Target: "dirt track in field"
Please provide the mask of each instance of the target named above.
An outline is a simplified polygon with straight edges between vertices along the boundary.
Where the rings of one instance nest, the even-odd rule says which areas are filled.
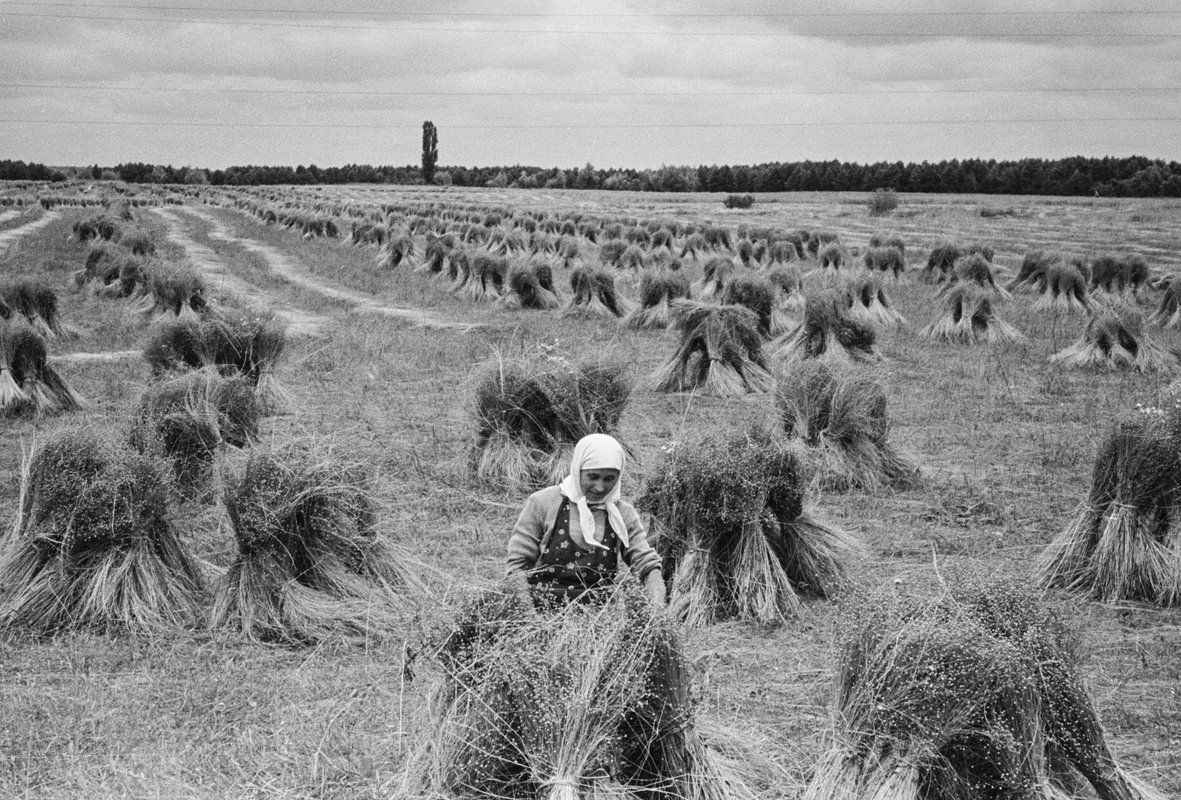
[[[37,230],[47,225],[59,216],[54,212],[47,212],[39,218],[19,227],[0,233],[0,251],[2,251],[24,236]]]
[[[125,350],[101,352],[74,352],[50,356],[48,360],[53,363],[88,363],[111,362],[141,357],[144,350],[137,349],[135,350]]]
[[[214,217],[191,208],[185,208],[184,211],[210,225],[209,237],[238,245],[258,254],[264,258],[274,273],[290,283],[328,298],[352,305],[355,311],[371,313],[402,320],[427,328],[470,330],[481,326],[474,324],[445,319],[425,310],[387,306],[371,297],[324,282],[316,278],[279,250],[250,239],[234,235],[227,227]]]
[[[330,321],[327,317],[289,305],[233,273],[226,263],[217,256],[212,249],[195,241],[185,233],[183,221],[173,212],[155,208],[155,213],[167,222],[168,228],[168,239],[185,250],[189,258],[218,288],[242,298],[250,303],[269,310],[287,322],[290,332],[295,335],[317,335]]]

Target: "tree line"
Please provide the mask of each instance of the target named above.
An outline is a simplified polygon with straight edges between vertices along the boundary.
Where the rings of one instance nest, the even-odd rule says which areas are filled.
[[[1181,197],[1181,163],[1131,156],[1127,157],[997,160],[970,159],[933,162],[879,162],[866,164],[829,161],[773,162],[754,165],[663,166],[656,169],[595,168],[591,165],[569,169],[518,165],[481,167],[431,165],[433,183],[445,185],[534,188],[603,189],[634,191],[752,193],[794,191],[871,191],[881,188],[904,192],[1149,197]],[[346,165],[341,167],[244,165],[212,170],[141,163],[120,164],[113,168],[88,167],[63,170],[20,161],[0,161],[0,180],[60,180],[66,177],[117,178],[130,183],[206,183],[214,185],[258,185],[372,183],[412,185],[425,183],[422,168],[417,165],[395,166]]]

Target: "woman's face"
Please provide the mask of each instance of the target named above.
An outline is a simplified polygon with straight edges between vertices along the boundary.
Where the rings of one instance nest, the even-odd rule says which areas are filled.
[[[596,502],[603,500],[614,488],[619,479],[620,471],[616,469],[606,468],[581,470],[581,490],[589,501]]]

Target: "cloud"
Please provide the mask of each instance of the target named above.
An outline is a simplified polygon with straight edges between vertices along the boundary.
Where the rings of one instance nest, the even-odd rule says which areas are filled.
[[[590,6],[555,0],[539,12],[537,3],[388,3],[366,0],[329,15],[320,1],[284,0],[285,15],[259,6],[226,13],[224,0],[190,0],[185,12],[87,7],[50,17],[38,6],[5,6],[5,47],[0,50],[0,83],[37,85],[35,89],[0,86],[5,118],[41,123],[0,123],[3,156],[59,163],[147,160],[220,166],[235,163],[411,163],[417,160],[420,122],[429,117],[440,127],[442,163],[654,166],[664,163],[733,163],[804,158],[874,160],[1041,156],[1062,151],[1163,154],[1175,152],[1181,136],[1163,123],[1053,123],[1052,119],[1175,117],[1176,93],[1084,91],[1096,88],[1181,87],[1181,56],[1172,40],[1063,37],[1071,29],[1117,33],[1171,30],[1181,18],[1126,15],[989,16],[979,12],[1004,11],[998,2],[914,0],[874,4],[837,0],[823,7],[828,16],[777,14],[738,16],[718,2],[650,3],[614,0]],[[1103,0],[1079,0],[1070,8],[1102,12]],[[1019,34],[1052,28],[1059,35],[1031,39]],[[124,125],[85,125],[94,120]]]

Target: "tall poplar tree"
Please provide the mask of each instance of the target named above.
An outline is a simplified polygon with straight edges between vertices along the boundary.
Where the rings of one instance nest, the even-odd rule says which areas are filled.
[[[433,123],[428,120],[423,123],[422,151],[422,176],[425,184],[433,184],[438,156],[437,146],[438,142],[437,131]]]

